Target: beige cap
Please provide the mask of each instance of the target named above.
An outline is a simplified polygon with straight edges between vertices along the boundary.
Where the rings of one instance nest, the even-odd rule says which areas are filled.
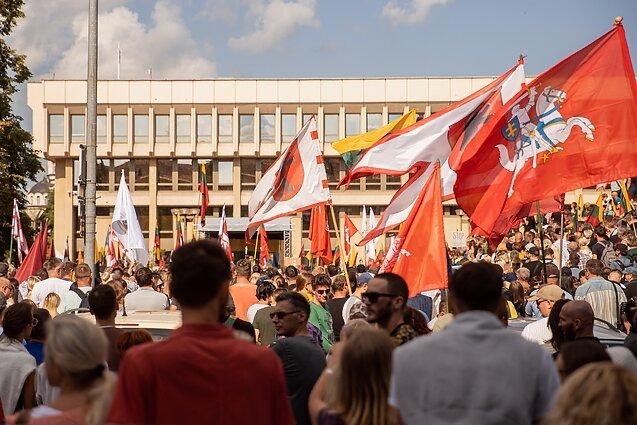
[[[528,299],[528,301],[536,301],[540,299],[552,301],[556,301],[564,297],[564,292],[559,286],[552,284],[548,284],[540,288],[536,294]]]

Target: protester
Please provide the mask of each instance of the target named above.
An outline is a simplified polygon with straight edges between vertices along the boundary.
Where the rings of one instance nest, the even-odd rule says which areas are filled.
[[[31,295],[31,299],[40,307],[44,307],[44,300],[49,293],[55,293],[60,296],[67,292],[70,288],[71,282],[60,278],[63,265],[62,261],[57,258],[49,258],[44,264],[44,268],[46,271],[48,277],[40,282],[35,283]]]
[[[559,385],[559,378],[549,354],[537,344],[531,343],[503,327],[495,315],[502,296],[502,276],[494,266],[486,263],[468,263],[453,274],[449,283],[449,291],[456,315],[452,323],[442,332],[418,339],[396,350],[393,360],[393,371],[390,402],[397,407],[405,424],[441,423],[512,424],[530,424],[540,419],[548,412]],[[507,382],[525,383],[512,391]]]
[[[225,314],[222,319],[223,324],[233,330],[233,333],[236,338],[245,340],[256,344],[256,333],[254,328],[251,323],[236,317],[236,308],[232,296],[228,295]]]
[[[284,275],[287,287],[287,290],[292,291],[297,291],[297,279],[299,275],[298,269],[295,266],[291,265],[285,268]]]
[[[75,278],[75,282],[71,284],[68,291],[62,294],[59,310],[61,313],[80,308],[88,308],[88,299],[87,294],[92,288],[92,272],[90,266],[84,263],[76,265],[74,272]]]
[[[292,424],[294,420],[286,396],[284,377],[281,365],[275,354],[269,350],[234,338],[231,330],[221,324],[225,311],[231,274],[230,264],[225,252],[219,243],[208,240],[199,240],[184,245],[173,252],[170,267],[171,276],[170,291],[181,308],[182,326],[172,332],[165,341],[133,347],[126,354],[119,371],[126,378],[119,380],[108,422],[117,424],[166,423],[181,423],[188,422],[226,424]]]
[[[546,285],[554,285],[559,287],[559,277],[560,273],[559,269],[556,265],[552,264],[546,264]],[[526,316],[538,319],[540,319],[543,317],[540,311],[538,306],[537,301],[531,301],[530,298],[525,307],[525,312]],[[564,298],[573,300],[573,296],[569,292],[563,291]],[[530,296],[535,296],[539,289],[537,289],[530,292]],[[544,270],[541,271],[540,276],[544,277]]]
[[[618,285],[602,278],[603,265],[601,261],[597,259],[593,259],[586,262],[586,268],[587,282],[578,288],[575,294],[575,300],[584,300],[588,302],[593,310],[595,318],[601,319],[615,326],[620,325],[620,319],[619,308],[622,302],[626,302],[626,296],[621,287]]]
[[[429,296],[424,293],[419,293],[412,297],[407,300],[407,306],[419,311],[423,313],[427,321],[432,317],[433,309],[433,299]]]
[[[373,277],[370,273],[366,272],[364,266],[361,268],[357,267],[357,270],[363,270],[363,272],[358,273],[355,283],[351,282],[353,286],[353,290],[351,295],[345,303],[343,307],[343,319],[345,324],[352,319],[366,319],[366,308],[362,302],[362,294],[367,291],[367,286]]]
[[[260,309],[265,308],[273,303],[272,295],[276,289],[275,285],[269,280],[261,280],[256,287],[256,295],[258,302],[252,305],[248,308],[247,313],[248,322],[252,323],[256,314]]]
[[[160,311],[169,309],[169,300],[166,295],[158,292],[153,289],[153,274],[151,270],[146,267],[140,267],[135,272],[135,280],[139,288],[135,291],[128,294],[124,297],[124,301],[127,311]]]
[[[343,308],[348,299],[348,290],[345,275],[341,274],[336,276],[332,280],[332,288],[333,297],[327,300],[327,306],[333,321],[334,341],[340,341],[340,333],[344,324],[343,315]]]
[[[153,339],[151,333],[144,329],[138,329],[124,332],[117,338],[116,342],[116,346],[120,356],[123,356],[126,351],[135,346],[147,343],[153,342]]]
[[[117,348],[117,338],[125,332],[115,326],[115,319],[117,315],[118,307],[115,290],[109,285],[104,284],[99,285],[89,292],[88,299],[90,313],[95,316],[96,325],[101,328],[108,341],[107,348],[107,363],[110,371],[118,372],[121,354]]]
[[[308,321],[319,329],[322,335],[322,345],[325,352],[329,351],[334,342],[333,322],[332,317],[327,307],[327,301],[331,293],[331,280],[327,274],[322,273],[315,275],[312,286],[313,302],[310,302],[311,310]]]
[[[287,391],[297,425],[311,424],[308,409],[308,401],[311,391],[326,365],[324,352],[311,341],[307,334],[307,324],[310,313],[310,305],[302,295],[294,292],[288,292],[277,296],[274,311],[270,314],[278,335],[286,338],[278,340],[272,347],[273,351],[280,357],[284,369],[287,386]]]
[[[627,348],[623,346],[615,346],[607,348],[606,350],[611,359],[614,364],[621,366],[633,373],[637,373],[637,357]]]
[[[559,316],[559,326],[563,334],[565,342],[584,339],[593,341],[601,345],[599,339],[594,336],[594,313],[589,303],[585,301],[577,300],[564,305]]]
[[[237,262],[234,269],[235,277],[235,283],[230,286],[230,292],[235,304],[237,317],[243,320],[248,320],[247,311],[250,306],[258,302],[256,295],[256,285],[250,282],[251,270],[251,263],[247,260],[244,259]]]
[[[37,308],[33,313],[34,319],[38,322],[33,328],[28,340],[25,345],[25,347],[30,354],[35,358],[37,365],[40,365],[44,360],[44,346],[46,335],[46,325],[51,320],[51,316],[47,309]]]
[[[545,285],[539,289],[537,293],[528,299],[530,301],[535,301],[541,314],[542,318],[534,322],[527,325],[520,335],[527,340],[541,344],[548,342],[552,338],[552,334],[548,324],[548,317],[555,302],[564,298],[564,291],[555,285]]]
[[[574,372],[585,365],[595,362],[599,362],[612,361],[604,346],[594,341],[583,339],[567,342],[563,345],[556,359],[556,366],[563,382]]]

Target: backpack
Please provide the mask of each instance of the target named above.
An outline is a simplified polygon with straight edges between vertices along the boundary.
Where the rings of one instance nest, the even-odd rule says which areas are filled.
[[[600,259],[604,266],[610,268],[611,266],[617,259],[613,245],[609,242],[603,244],[604,248],[601,254]]]
[[[80,297],[81,301],[79,307],[81,309],[89,309],[88,297],[88,293],[86,293],[78,288],[77,284],[73,283],[69,289],[69,290],[73,292]]]

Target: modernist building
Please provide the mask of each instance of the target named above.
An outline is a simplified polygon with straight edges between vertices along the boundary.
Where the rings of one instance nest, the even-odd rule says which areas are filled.
[[[345,172],[344,164],[329,142],[380,127],[413,108],[426,117],[488,84],[493,78],[465,78],[282,79],[231,79],[174,81],[99,81],[98,86],[97,153],[97,242],[101,245],[110,222],[122,171],[128,182],[148,246],[152,249],[155,226],[159,227],[163,249],[173,249],[178,213],[189,218],[187,234],[191,235],[199,220],[193,219],[199,205],[198,170],[202,164],[206,165],[211,205],[208,211],[207,229],[216,232],[221,205],[225,205],[231,232],[233,251],[244,252],[243,231],[246,222],[248,201],[255,184],[308,118],[316,116],[336,213],[346,212],[360,225],[361,205],[372,207],[377,218],[406,177],[374,176],[353,183],[347,191],[336,190],[335,186]],[[83,249],[77,210],[77,186],[80,148],[86,137],[86,81],[45,80],[28,84],[28,103],[33,112],[33,134],[36,148],[48,160],[53,162],[55,171],[54,188],[55,213],[54,236],[57,250],[61,252],[68,236],[75,250]],[[308,247],[309,214],[299,214],[293,218],[280,220],[266,228],[271,234],[271,248],[287,258],[297,258],[303,246]],[[468,230],[468,222],[452,201],[445,205],[446,231]]]

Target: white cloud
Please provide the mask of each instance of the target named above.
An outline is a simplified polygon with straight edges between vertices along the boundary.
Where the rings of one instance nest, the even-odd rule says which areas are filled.
[[[207,0],[200,8],[197,17],[203,18],[215,22],[223,22],[231,24],[235,23],[236,19],[237,19],[236,2],[229,0]]]
[[[250,20],[254,22],[255,27],[254,31],[239,37],[231,37],[228,43],[231,48],[235,50],[257,53],[271,49],[292,35],[301,27],[319,27],[320,23],[315,16],[316,6],[316,0],[299,0],[286,2],[282,0],[273,0],[265,4],[259,1],[252,2],[250,11],[248,15]]]
[[[450,2],[452,0],[405,0],[401,1],[397,0],[391,0],[383,7],[382,16],[389,20],[393,25],[406,24],[413,25],[424,21],[432,7],[436,5],[444,5]]]

